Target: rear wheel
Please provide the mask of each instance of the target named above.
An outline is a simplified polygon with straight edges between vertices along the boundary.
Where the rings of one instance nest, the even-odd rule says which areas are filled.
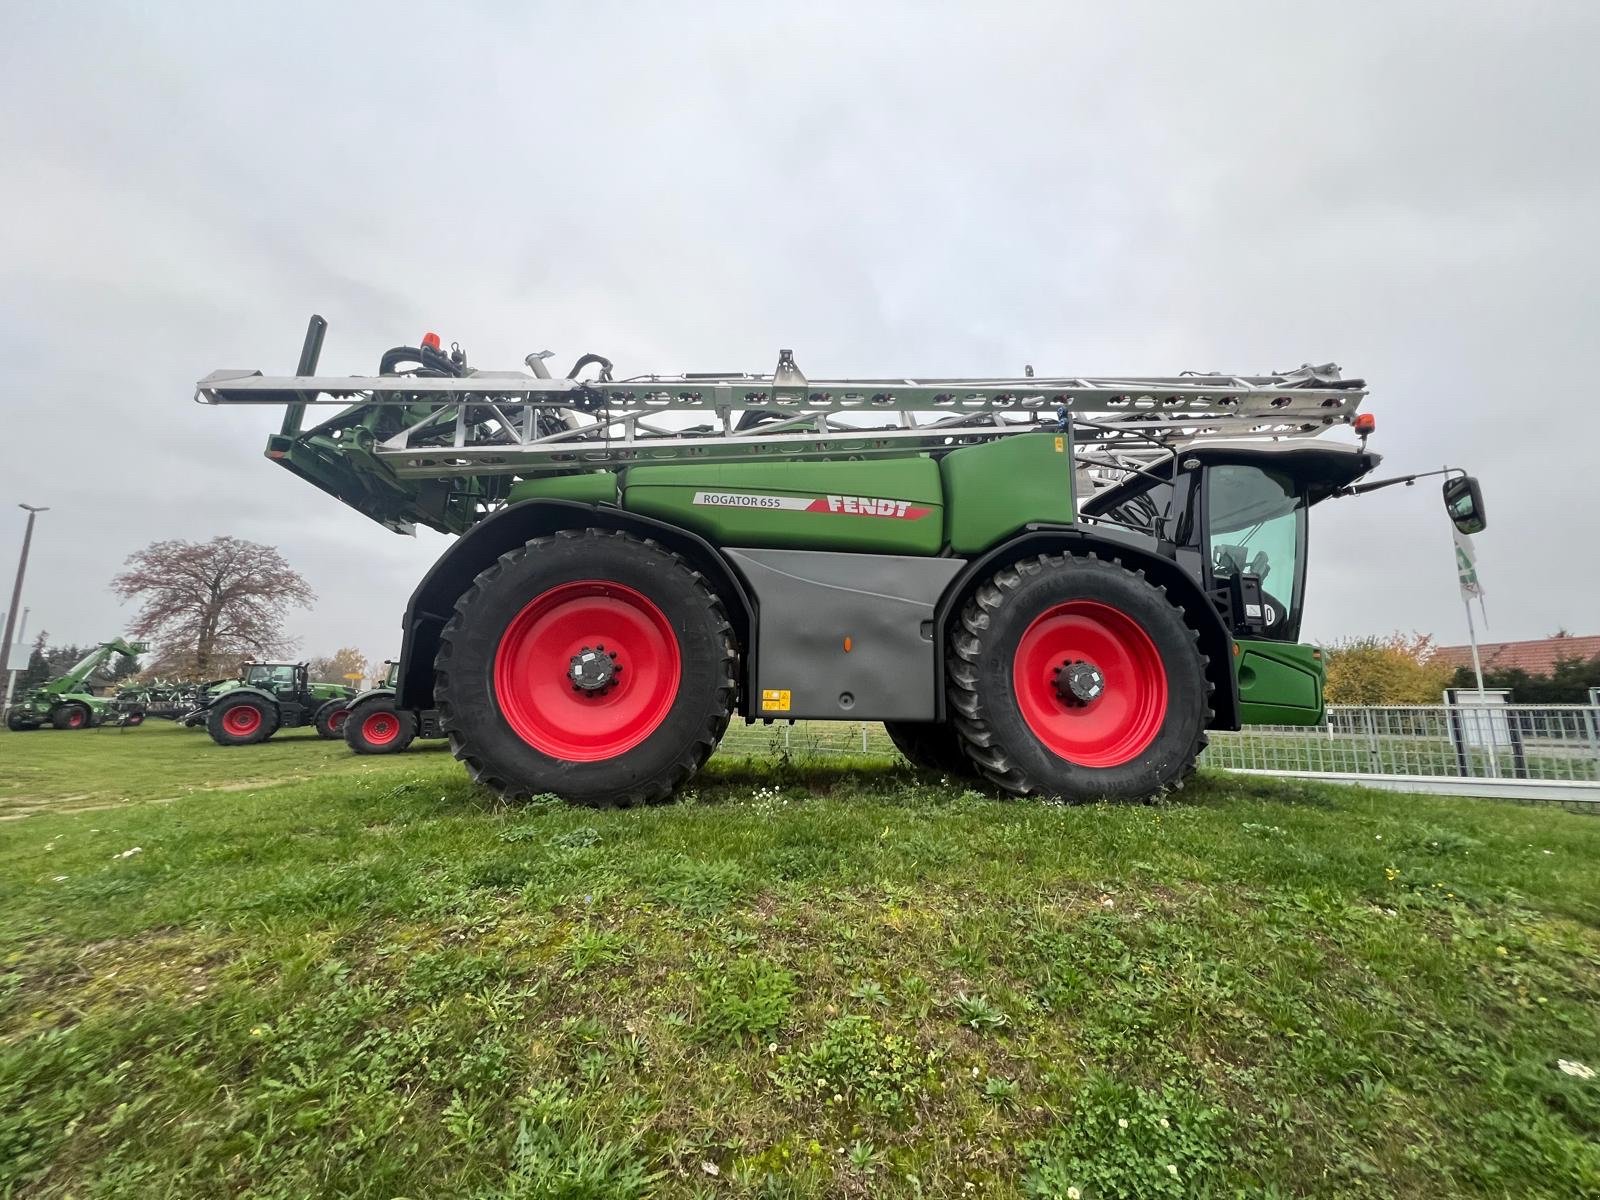
[[[213,740],[221,745],[246,745],[263,741],[276,731],[279,721],[276,706],[258,696],[244,696],[235,698],[224,697],[217,700],[207,712],[206,727]]]
[[[949,696],[965,751],[985,778],[1013,794],[1044,794],[1070,800],[1142,800],[1181,786],[1205,744],[1210,694],[1196,634],[1164,592],[1139,573],[1099,559],[1054,555],[1035,557],[1003,569],[980,587],[962,613],[949,656]]]
[[[409,746],[416,734],[416,720],[412,713],[399,711],[392,696],[382,696],[363,701],[351,709],[343,727],[343,735],[350,748],[358,754],[385,754],[402,752]]]
[[[57,730],[77,730],[89,727],[91,723],[91,715],[89,709],[82,704],[71,703],[58,707],[51,715],[51,723]]]
[[[343,735],[345,724],[350,712],[347,701],[336,699],[327,702],[316,711],[314,721],[319,737],[326,739],[336,739]]]
[[[578,804],[627,806],[664,800],[703,764],[725,731],[736,693],[736,649],[726,613],[698,573],[661,546],[626,533],[588,529],[539,538],[500,557],[457,602],[436,657],[435,692],[441,727],[475,779],[513,798],[548,792]]]
[[[950,722],[884,721],[884,728],[897,750],[917,768],[963,779],[979,778],[977,769],[964,752],[959,737]]]
[[[122,720],[123,724],[130,727],[136,727],[142,725],[145,719],[145,713],[137,711],[126,713]]]

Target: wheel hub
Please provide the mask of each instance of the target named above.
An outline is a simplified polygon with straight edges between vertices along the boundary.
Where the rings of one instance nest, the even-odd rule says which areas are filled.
[[[597,697],[603,695],[616,685],[618,676],[624,669],[617,661],[618,654],[615,650],[607,651],[602,643],[592,648],[586,645],[570,658],[568,674],[573,690],[588,695]]]
[[[1053,684],[1058,697],[1068,705],[1076,707],[1085,706],[1104,695],[1106,684],[1103,673],[1091,663],[1069,659],[1056,668],[1053,674]]]

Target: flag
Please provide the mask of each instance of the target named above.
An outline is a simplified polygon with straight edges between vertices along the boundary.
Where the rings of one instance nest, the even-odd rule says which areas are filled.
[[[1463,599],[1468,602],[1475,598],[1482,602],[1485,593],[1477,573],[1475,552],[1469,536],[1458,529],[1453,531],[1455,546],[1458,581]]]

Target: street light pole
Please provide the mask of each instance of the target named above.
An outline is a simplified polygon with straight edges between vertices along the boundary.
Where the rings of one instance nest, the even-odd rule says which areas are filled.
[[[16,621],[20,606],[25,574],[28,560],[35,519],[39,512],[48,511],[47,506],[18,505],[29,513],[13,589],[10,607],[6,617],[3,639],[0,643],[0,676],[9,680],[9,658]]]

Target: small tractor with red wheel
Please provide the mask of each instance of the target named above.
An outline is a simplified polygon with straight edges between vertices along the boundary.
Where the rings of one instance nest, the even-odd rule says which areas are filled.
[[[320,738],[340,738],[355,690],[343,685],[311,683],[307,663],[247,663],[238,678],[209,693],[203,706],[184,720],[186,724],[203,724],[214,741],[229,746],[252,744],[264,741],[281,729],[314,725]]]
[[[295,376],[217,370],[197,385],[202,403],[286,406],[266,456],[388,528],[408,533],[419,523],[460,536],[416,587],[404,614],[395,711],[432,714],[473,777],[510,798],[550,792],[582,805],[627,805],[667,800],[712,754],[731,719],[880,721],[911,762],[1017,795],[1138,801],[1181,786],[1214,731],[1250,723],[1315,724],[1323,718],[1322,652],[1297,640],[1304,610],[1308,512],[1324,501],[1418,478],[1361,482],[1375,467],[1365,385],[1329,364],[1266,375],[1083,377],[808,379],[787,350],[769,375],[721,372],[615,378],[608,359],[585,354],[563,379],[551,376],[544,351],[527,356],[526,371],[477,371],[435,335],[384,353],[376,376],[321,376],[316,371],[326,324],[313,316]],[[1478,483],[1452,468],[1443,472],[1448,515],[1467,533],[1484,527]],[[326,421],[303,429],[307,408],[340,406]]]
[[[387,674],[383,684],[358,695],[351,703],[343,734],[346,742],[355,753],[369,755],[397,753],[406,750],[416,738],[443,738],[437,711],[404,709],[398,703],[399,661],[386,662]]]
[[[17,732],[37,729],[46,725],[59,730],[80,730],[106,725],[131,727],[141,725],[145,718],[145,707],[135,698],[97,696],[91,689],[91,679],[113,656],[120,655],[132,660],[149,649],[145,643],[113,639],[99,644],[64,674],[28,692],[12,704],[6,713],[6,727]]]

